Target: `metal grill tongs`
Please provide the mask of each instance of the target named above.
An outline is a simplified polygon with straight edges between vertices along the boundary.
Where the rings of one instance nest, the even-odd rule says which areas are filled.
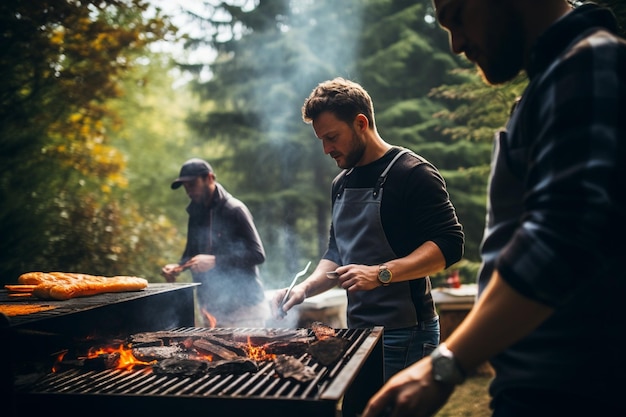
[[[283,310],[283,306],[285,303],[289,298],[291,291],[295,285],[297,281],[301,276],[305,275],[309,268],[311,264],[311,261],[309,261],[304,269],[297,273],[293,279],[284,296],[280,304],[279,309],[280,312],[283,317],[287,313]]]

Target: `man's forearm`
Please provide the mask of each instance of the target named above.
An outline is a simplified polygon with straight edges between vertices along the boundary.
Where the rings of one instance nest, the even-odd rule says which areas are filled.
[[[445,267],[446,263],[445,258],[439,247],[433,241],[427,241],[410,254],[405,257],[389,261],[385,263],[393,273],[394,282],[404,281],[411,279],[424,277],[434,273],[442,271]]]
[[[326,277],[326,272],[336,269],[339,265],[327,259],[321,259],[313,272],[306,280],[299,284],[305,291],[306,298],[322,293],[332,288],[337,285],[336,280],[331,280]]]

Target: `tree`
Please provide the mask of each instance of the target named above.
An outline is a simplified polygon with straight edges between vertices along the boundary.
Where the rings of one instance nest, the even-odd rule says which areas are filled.
[[[121,154],[109,144],[104,121],[119,122],[106,106],[106,101],[121,94],[119,81],[133,66],[137,57],[150,43],[162,38],[173,29],[157,14],[147,18],[148,4],[142,0],[111,0],[95,1],[47,0],[33,5],[25,1],[7,0],[0,4],[0,198],[0,275],[5,280],[13,280],[21,273],[29,270],[82,269],[98,274],[119,273],[121,255],[129,256],[132,243],[125,239],[120,220],[133,214],[129,206],[111,198],[114,189],[127,185],[122,172],[124,160]]]
[[[345,2],[340,9],[332,2],[325,0],[312,2],[262,1],[252,10],[224,4],[207,11],[208,20],[216,29],[211,38],[197,41],[209,42],[218,52],[217,59],[210,65],[212,77],[208,82],[198,82],[195,87],[201,98],[207,101],[208,111],[196,114],[193,120],[193,126],[206,143],[204,156],[215,166],[219,180],[250,206],[270,256],[265,266],[266,276],[276,276],[301,269],[305,258],[314,258],[320,255],[327,237],[329,221],[329,205],[328,196],[330,180],[338,171],[333,162],[322,154],[309,127],[302,122],[300,111],[304,99],[316,83],[337,73],[339,60],[352,54],[354,32],[348,30],[351,22],[358,20],[358,13],[353,13],[358,2]],[[348,60],[341,73],[352,72],[352,61]],[[324,49],[317,47],[324,44],[335,47]]]
[[[484,230],[487,180],[489,171],[490,153],[495,132],[503,128],[515,99],[521,95],[527,84],[526,76],[521,75],[511,82],[497,86],[487,85],[472,64],[466,62],[453,72],[460,74],[462,82],[444,83],[430,91],[430,96],[439,98],[451,103],[447,108],[434,114],[434,122],[438,130],[446,139],[440,140],[433,146],[440,146],[441,142],[456,142],[461,147],[468,150],[462,154],[467,156],[456,173],[447,171],[445,176],[448,181],[449,189],[453,201],[457,202],[457,210],[466,231],[466,257],[475,261],[479,259],[479,244]],[[620,23],[622,34],[626,34],[626,3],[619,0],[604,0],[597,3],[611,8]],[[570,1],[575,7],[584,2]],[[455,147],[445,147],[447,152],[454,151]],[[446,167],[450,166],[443,160],[440,165]]]
[[[304,99],[317,83],[336,76],[343,76],[362,83],[374,98],[379,132],[391,143],[411,148],[433,162],[442,172],[466,234],[466,261],[470,261],[467,269],[475,269],[485,222],[486,190],[493,135],[505,122],[512,103],[526,85],[523,78],[500,88],[487,87],[478,77],[471,62],[449,53],[447,34],[436,25],[430,0],[346,0],[338,4],[329,0],[277,1],[210,2],[205,11],[192,14],[203,26],[208,36],[188,41],[189,48],[208,42],[217,52],[217,58],[209,63],[211,77],[208,81],[200,80],[193,85],[205,107],[192,118],[192,127],[206,144],[201,155],[211,160],[217,168],[219,179],[250,205],[269,253],[265,276],[271,280],[299,269],[305,258],[318,258],[325,249],[329,222],[329,185],[338,170],[318,149],[309,127],[302,123],[299,112]],[[187,69],[199,70],[202,65],[190,65]]]
[[[431,114],[446,109],[446,101],[430,98],[428,91],[446,80],[451,82],[458,76],[447,72],[459,64],[448,52],[447,39],[440,29],[425,20],[430,9],[429,0],[418,2],[379,0],[341,2],[341,8],[332,0],[313,1],[259,1],[257,7],[237,6],[221,3],[201,16],[196,13],[194,17],[208,23],[214,29],[209,39],[194,39],[189,46],[209,41],[219,55],[210,65],[212,79],[196,83],[195,88],[208,109],[195,115],[192,126],[207,142],[205,156],[213,162],[219,176],[251,207],[270,256],[265,276],[283,276],[302,267],[302,258],[316,258],[322,255],[327,243],[330,209],[329,192],[331,179],[339,172],[330,159],[323,155],[309,127],[302,122],[300,112],[304,99],[317,83],[340,75],[363,83],[373,96],[378,116],[379,129],[391,142],[421,150],[422,145],[438,150],[436,157],[444,153],[432,144],[446,137],[436,130]],[[459,162],[450,157],[448,169],[456,170]]]
[[[413,2],[377,0],[368,2],[368,10],[363,14],[364,19],[359,66],[359,72],[377,107],[377,119],[381,135],[392,143],[412,149],[430,161],[441,170],[466,235],[465,257],[474,261],[478,261],[478,248],[484,227],[485,189],[491,148],[491,130],[487,141],[477,141],[476,136],[483,126],[478,122],[469,124],[465,131],[460,131],[460,126],[473,119],[458,120],[445,116],[464,107],[471,106],[476,100],[475,96],[457,94],[453,97],[442,94],[432,94],[439,86],[446,85],[451,89],[468,81],[471,77],[466,70],[472,66],[462,58],[450,55],[447,35],[435,22],[430,1]]]

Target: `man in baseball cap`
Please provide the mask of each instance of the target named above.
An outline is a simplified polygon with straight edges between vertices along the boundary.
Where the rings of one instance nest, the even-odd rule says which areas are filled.
[[[232,196],[217,180],[210,163],[198,158],[193,158],[186,161],[181,168],[179,175],[171,184],[171,189],[177,189],[183,186],[191,201],[186,209],[189,215],[186,247],[179,262],[165,265],[161,272],[168,282],[174,282],[179,274],[188,269],[192,275],[193,281],[203,284],[196,289],[199,312],[205,325],[223,327],[265,327],[265,321],[269,314],[269,305],[265,301],[264,289],[260,280],[259,265],[265,261],[264,248],[250,212],[244,203]]]

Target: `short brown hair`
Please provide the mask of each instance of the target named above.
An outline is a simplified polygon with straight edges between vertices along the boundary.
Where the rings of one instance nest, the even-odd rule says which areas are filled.
[[[375,127],[373,102],[367,91],[358,83],[338,77],[331,80],[325,81],[317,85],[305,101],[302,110],[302,118],[307,123],[311,123],[322,113],[327,111],[333,113],[338,119],[350,124],[358,114],[363,114],[369,119],[371,129]]]

